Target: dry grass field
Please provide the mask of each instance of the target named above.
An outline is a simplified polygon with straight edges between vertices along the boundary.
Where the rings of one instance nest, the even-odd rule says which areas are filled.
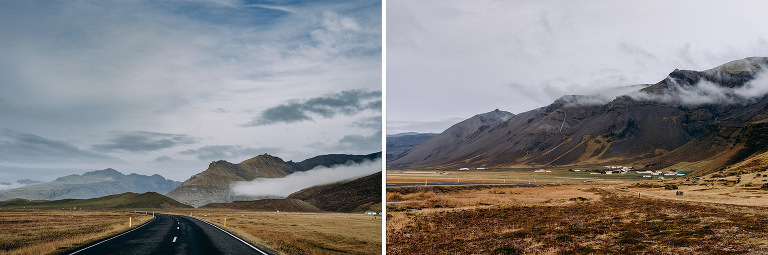
[[[167,212],[192,216],[211,222],[240,237],[252,243],[266,245],[268,249],[284,254],[380,254],[382,247],[382,217],[355,213],[338,213],[258,212],[238,210],[192,209],[183,211]],[[224,220],[226,216],[226,227],[224,227]]]
[[[152,219],[151,215],[124,213],[85,211],[51,210],[0,210],[0,254],[57,254],[71,251],[76,247],[123,232],[129,229],[129,217],[132,217],[133,228]]]
[[[762,171],[757,172],[753,172],[729,175],[727,174],[710,174],[705,176],[685,179],[671,180],[664,182],[657,181],[644,183],[643,185],[627,185],[627,190],[646,196],[668,199],[705,202],[755,206],[764,206],[768,207],[768,189],[761,189],[762,184],[768,183],[768,172]],[[674,190],[665,189],[666,185],[674,185],[678,188]],[[683,192],[683,195],[677,195],[677,191]]]
[[[387,200],[401,202],[387,204],[387,254],[690,254],[768,254],[768,212],[762,207],[670,199],[650,194],[661,190],[655,181],[635,185],[631,183],[615,185],[565,185],[526,187],[510,187],[488,186],[387,188]]]
[[[429,182],[496,182],[500,183],[509,182],[528,182],[569,183],[586,181],[591,182],[620,181],[639,181],[644,180],[641,174],[631,173],[606,175],[608,174],[595,175],[588,172],[571,172],[566,168],[552,168],[550,173],[538,173],[534,172],[537,168],[522,168],[518,169],[504,169],[482,170],[463,171],[423,170],[387,170],[386,175],[387,183],[424,183],[425,180]],[[602,167],[588,167],[580,169],[602,169]]]

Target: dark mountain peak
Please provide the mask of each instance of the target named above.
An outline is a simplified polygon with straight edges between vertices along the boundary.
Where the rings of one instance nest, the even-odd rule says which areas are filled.
[[[299,171],[304,171],[312,169],[319,166],[327,167],[331,167],[335,165],[340,165],[350,163],[360,163],[366,160],[374,160],[381,157],[381,152],[371,153],[373,154],[361,155],[333,154],[321,155],[306,159],[292,165]]]
[[[719,87],[732,88],[738,88],[743,86],[748,82],[752,80],[761,72],[768,68],[768,58],[764,57],[751,57],[743,59],[732,61],[714,68],[703,71],[685,70],[676,69],[668,75],[668,77],[656,84],[642,90],[642,91],[654,94],[666,94],[675,93],[697,85],[704,80]]]
[[[489,112],[476,115],[476,116],[480,118],[481,121],[486,122],[503,122],[508,120],[514,116],[514,114],[506,111],[502,111],[498,109]]]
[[[234,165],[234,164],[229,162],[225,160],[217,160],[219,161],[214,161],[209,164],[209,169],[214,167],[223,165],[226,166],[230,165]]]
[[[283,164],[286,162],[285,161],[278,157],[270,155],[266,153],[259,155],[250,159],[244,161],[239,164]]]
[[[442,133],[449,133],[455,139],[462,139],[470,135],[508,120],[514,116],[511,112],[496,110],[476,115],[470,118],[456,124],[447,129]]]
[[[120,172],[116,170],[111,168],[108,168],[103,170],[98,170],[84,173],[82,176],[102,176],[117,177],[121,177],[126,176]]]

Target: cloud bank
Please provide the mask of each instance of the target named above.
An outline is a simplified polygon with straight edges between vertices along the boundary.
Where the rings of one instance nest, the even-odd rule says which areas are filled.
[[[283,178],[262,178],[249,182],[242,182],[234,184],[230,189],[235,193],[239,195],[258,196],[274,196],[285,197],[299,190],[313,186],[331,183],[339,181],[353,179],[365,176],[381,171],[381,159],[373,161],[364,162],[360,164],[343,165],[330,168],[320,167],[304,172],[300,172],[294,173]]]
[[[133,132],[122,132],[118,133],[113,137],[109,139],[109,143],[103,144],[97,144],[92,146],[94,150],[113,152],[117,151],[130,152],[149,152],[184,145],[194,144],[198,142],[199,139],[188,135],[180,134],[173,134],[138,131]]]
[[[381,111],[381,91],[356,90],[348,90],[319,97],[311,98],[303,101],[295,100],[263,110],[256,119],[246,124],[246,126],[260,126],[278,123],[289,123],[310,120],[314,119],[309,115],[315,115],[326,118],[331,118],[338,114],[351,115],[366,110]]]
[[[16,132],[8,130],[0,131],[0,162],[32,163],[43,161],[74,162],[72,161],[101,161],[115,159],[106,155],[81,149],[77,147],[74,143],[68,141],[56,140],[43,137],[33,134]]]
[[[5,190],[18,188],[23,187],[29,185],[17,182],[12,182],[14,183],[0,183],[0,190]]]

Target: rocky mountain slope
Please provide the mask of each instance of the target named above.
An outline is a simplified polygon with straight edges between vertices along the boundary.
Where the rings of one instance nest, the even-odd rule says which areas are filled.
[[[89,172],[79,175],[75,174],[58,178],[54,181],[48,182],[36,183],[18,188],[0,191],[0,200],[5,200],[15,198],[19,198],[32,200],[86,199],[128,192],[140,193],[153,192],[165,193],[177,187],[181,183],[176,181],[168,180],[157,174],[150,176],[135,174],[125,175],[114,169],[109,168],[107,169]]]
[[[340,212],[362,212],[370,210],[376,211],[380,211],[382,194],[381,189],[382,171],[378,173],[363,177],[354,180],[310,187],[296,192],[288,196],[287,199],[297,199],[305,201],[325,211]]]
[[[401,155],[413,148],[427,141],[438,134],[434,133],[411,133],[404,133],[392,135],[387,135],[386,140],[386,161],[389,162],[396,160]]]
[[[675,70],[657,84],[637,85],[639,89],[605,102],[597,100],[590,96],[564,96],[548,106],[522,113],[476,128],[466,124],[479,121],[476,116],[455,125],[429,141],[417,146],[399,159],[389,163],[389,168],[436,168],[538,166],[613,164],[649,165],[659,168],[683,162],[696,162],[696,175],[724,169],[728,166],[767,151],[768,140],[763,135],[768,129],[768,80],[763,73],[768,65],[768,58],[748,58],[727,63],[718,67],[703,71]]]
[[[229,188],[232,183],[244,181],[251,181],[257,178],[281,178],[295,172],[306,171],[319,166],[329,167],[349,163],[360,163],[367,160],[373,160],[381,157],[381,152],[365,155],[355,155],[333,154],[317,156],[300,162],[284,161],[279,158],[266,154],[260,155],[237,164],[230,163],[222,160],[210,163],[208,169],[191,177],[173,190],[167,193],[168,196],[183,203],[197,207],[211,203],[225,203],[237,200],[253,200],[259,198],[253,197],[244,197],[235,195]]]

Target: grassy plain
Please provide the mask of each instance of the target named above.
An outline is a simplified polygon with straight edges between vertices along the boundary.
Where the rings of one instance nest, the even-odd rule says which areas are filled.
[[[552,168],[550,173],[536,173],[534,168],[527,168],[523,169],[505,169],[483,170],[461,171],[454,170],[450,171],[434,170],[388,170],[386,173],[387,182],[418,182],[423,183],[425,180],[429,182],[497,182],[501,183],[508,182],[548,182],[556,182],[558,183],[591,181],[595,182],[610,181],[638,181],[645,180],[641,174],[632,173],[622,174],[591,174],[587,172],[571,172],[566,168]],[[603,167],[592,167],[587,169],[600,169]]]
[[[0,254],[58,254],[72,251],[76,247],[123,232],[129,229],[129,217],[132,218],[133,228],[152,219],[151,215],[129,213],[86,211],[56,210],[0,210]]]
[[[382,247],[382,217],[357,213],[309,213],[287,212],[260,212],[226,209],[186,209],[165,212],[186,215],[190,215],[210,222],[258,246],[283,254],[380,254]],[[226,227],[223,225],[226,216]]]
[[[533,187],[498,186],[443,186],[387,188],[387,254],[394,254],[626,254],[768,254],[768,212],[764,209],[768,204],[768,190],[760,189],[761,184],[768,182],[768,172],[752,172],[725,176],[709,175],[704,177],[663,180],[631,179],[630,174],[618,175],[620,179],[606,179],[607,175],[594,175],[592,182],[578,181],[585,173],[571,172],[535,173],[531,171],[498,172],[492,171],[447,172],[454,177],[489,180],[530,178],[535,175],[537,180],[552,180],[553,185],[541,185]],[[426,177],[435,182],[446,178],[438,171],[406,171],[387,177],[387,182],[415,182]],[[677,190],[666,189],[666,185],[676,185]]]

